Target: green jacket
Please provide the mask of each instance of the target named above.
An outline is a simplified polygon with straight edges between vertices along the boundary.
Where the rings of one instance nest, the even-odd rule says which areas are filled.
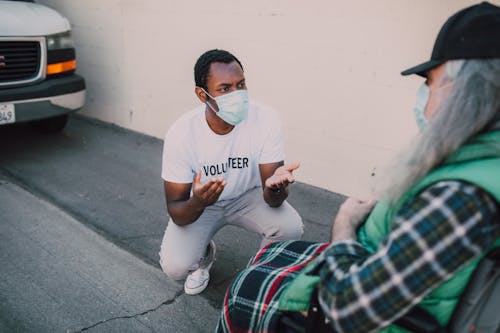
[[[433,171],[407,192],[395,207],[389,207],[383,203],[378,204],[358,232],[358,238],[361,243],[374,252],[379,243],[389,234],[391,221],[403,203],[411,199],[424,189],[441,180],[461,180],[474,184],[489,193],[496,201],[500,203],[500,131],[495,131],[478,136],[460,148],[446,160],[444,164]],[[480,259],[477,258],[451,278],[443,283],[422,300],[419,306],[425,309],[435,317],[441,325],[447,325],[458,300]],[[398,330],[393,327],[388,332],[397,332]]]
[[[475,184],[490,194],[500,203],[500,131],[494,131],[476,137],[460,148],[445,161],[442,166],[437,168],[426,176],[416,185],[408,191],[396,205],[390,207],[383,202],[379,202],[358,232],[358,240],[373,253],[385,237],[389,234],[391,221],[403,203],[411,199],[424,189],[436,182],[443,180],[460,180]],[[443,325],[447,323],[464,288],[471,274],[481,258],[477,258],[453,277],[442,284],[422,300],[419,306],[427,310]],[[291,283],[280,298],[280,309],[295,311],[303,311],[307,309],[312,291],[318,282],[320,277],[307,275],[307,272],[314,270],[317,263],[313,262]],[[406,331],[395,326],[390,326],[382,332],[404,332]],[[500,246],[500,238],[494,245]]]

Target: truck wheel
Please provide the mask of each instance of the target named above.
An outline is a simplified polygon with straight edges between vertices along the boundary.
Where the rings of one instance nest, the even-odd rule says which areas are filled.
[[[68,118],[68,115],[61,115],[63,116],[58,116],[50,118],[44,119],[39,120],[32,122],[32,125],[39,131],[43,133],[53,133],[61,131],[65,126],[67,122]]]

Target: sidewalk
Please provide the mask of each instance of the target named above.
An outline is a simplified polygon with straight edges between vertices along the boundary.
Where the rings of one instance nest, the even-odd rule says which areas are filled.
[[[168,280],[160,270],[146,263],[103,238],[57,208],[9,182],[0,181],[0,196],[3,208],[0,212],[0,258],[2,277],[0,281],[0,293],[2,297],[0,331],[5,332],[155,332],[207,332],[213,330],[218,313],[206,300],[200,297],[194,298],[181,294],[181,286]],[[5,314],[7,308],[16,310]]]

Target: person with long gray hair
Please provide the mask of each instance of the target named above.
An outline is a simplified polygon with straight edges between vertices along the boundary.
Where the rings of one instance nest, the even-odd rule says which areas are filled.
[[[430,315],[442,326],[446,326],[471,275],[480,260],[489,249],[500,245],[500,8],[486,1],[458,11],[445,22],[438,35],[429,61],[404,71],[402,75],[417,74],[425,79],[418,91],[414,112],[420,132],[399,163],[392,169],[384,190],[377,201],[349,198],[343,203],[334,219],[330,243],[316,243],[304,241],[289,241],[270,244],[258,252],[246,269],[237,275],[227,291],[216,332],[276,332],[283,312],[307,312],[311,303],[318,303],[334,332],[407,332],[398,325],[398,319],[416,307]]]
[[[500,129],[500,81],[499,77],[500,69],[500,60],[453,60],[445,62],[441,86],[445,86],[434,93],[440,98],[442,94],[449,93],[448,98],[439,104],[431,123],[427,127],[425,117],[423,125],[416,110],[417,121],[422,132],[405,156],[391,170],[389,179],[385,179],[388,184],[385,192],[386,196],[395,201],[410,187],[431,170],[440,164],[458,148],[476,134],[493,130]],[[447,81],[453,84],[453,89],[447,91],[446,85]]]

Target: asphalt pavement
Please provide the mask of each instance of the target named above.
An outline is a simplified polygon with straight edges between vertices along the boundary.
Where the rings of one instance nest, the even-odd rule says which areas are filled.
[[[102,122],[76,115],[71,117],[66,129],[61,133],[46,135],[38,133],[27,124],[0,127],[0,272],[0,332],[213,332],[225,290],[236,273],[243,268],[258,248],[260,240],[258,236],[234,227],[226,227],[216,235],[217,259],[211,271],[211,281],[206,291],[196,296],[184,295],[182,283],[168,279],[160,269],[158,252],[162,236],[168,220],[160,175],[162,140],[127,130]],[[328,191],[298,182],[292,185],[289,200],[303,218],[305,225],[304,239],[327,242],[332,218],[345,197]]]

